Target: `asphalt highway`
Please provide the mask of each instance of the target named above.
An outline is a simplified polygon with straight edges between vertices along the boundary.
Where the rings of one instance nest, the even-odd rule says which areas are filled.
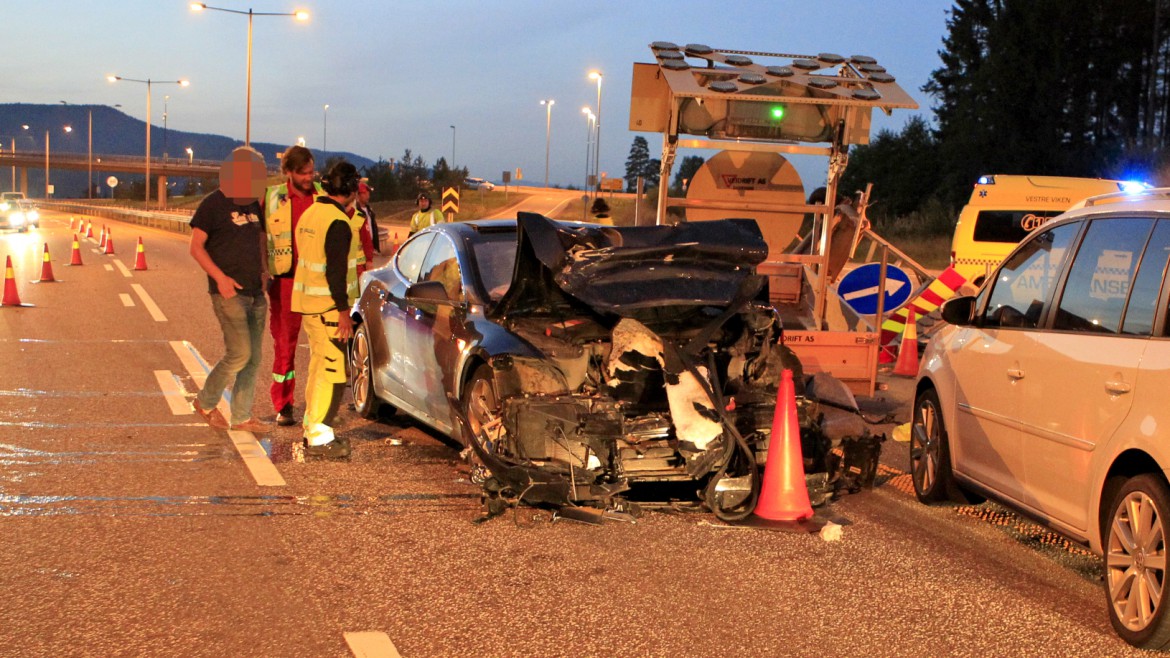
[[[223,347],[201,271],[187,253],[187,237],[109,220],[116,254],[99,254],[94,240],[82,240],[83,266],[70,268],[70,216],[45,211],[40,231],[0,234],[0,258],[11,255],[23,308],[0,307],[0,645],[2,656],[834,656],[1138,656],[1109,627],[1098,560],[992,507],[921,506],[909,490],[904,443],[887,442],[878,487],[834,502],[824,513],[845,525],[839,542],[808,534],[725,526],[685,504],[653,509],[635,520],[586,525],[525,508],[482,523],[479,496],[454,448],[407,419],[369,422],[343,410],[339,430],[353,441],[355,455],[346,463],[299,462],[292,459],[300,428],[279,428],[268,437],[210,429],[191,413],[189,402]],[[261,367],[254,414],[272,420],[266,379],[271,357]],[[47,242],[57,283],[37,283]],[[142,237],[149,269],[134,271],[137,238]],[[308,348],[302,343],[297,369],[305,373]]]

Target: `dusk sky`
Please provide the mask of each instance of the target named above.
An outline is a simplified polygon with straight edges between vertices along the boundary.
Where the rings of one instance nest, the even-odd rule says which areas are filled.
[[[328,149],[350,151],[374,159],[399,157],[407,147],[431,164],[440,156],[454,161],[474,175],[499,182],[502,171],[522,167],[525,183],[543,183],[546,115],[541,99],[555,99],[551,120],[551,184],[584,184],[587,120],[580,108],[596,104],[597,87],[586,75],[591,68],[602,71],[601,170],[620,178],[634,136],[646,136],[653,158],[661,150],[661,135],[628,131],[632,63],[652,61],[650,42],[699,43],[720,49],[813,55],[822,52],[875,57],[920,104],[919,113],[929,115],[932,101],[920,90],[938,61],[950,0],[891,2],[859,0],[700,2],[688,0],[634,2],[541,0],[391,2],[370,0],[257,0],[251,4],[219,0],[208,5],[243,11],[268,12],[310,11],[309,22],[272,16],[254,18],[252,105],[252,140],[289,144],[303,136],[312,149],[322,146],[327,113]],[[160,127],[166,95],[170,129],[221,134],[244,140],[247,17],[214,11],[193,12],[186,0],[43,0],[25,3],[5,2],[0,65],[0,102],[122,105],[121,111],[145,120],[146,85],[106,82],[106,75],[158,80],[190,79],[191,86],[154,85],[151,120]],[[807,189],[823,183],[824,161],[796,162]],[[900,127],[913,113],[902,109],[889,117],[875,111],[874,130]]]

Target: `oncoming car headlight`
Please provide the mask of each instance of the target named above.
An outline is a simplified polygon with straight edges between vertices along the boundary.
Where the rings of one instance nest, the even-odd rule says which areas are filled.
[[[5,211],[9,210],[11,206],[10,203],[5,201],[6,202],[0,202],[0,211]]]
[[[26,218],[24,213],[20,211],[17,211],[10,214],[9,217],[10,224],[15,226],[24,225]]]
[[[28,222],[32,223],[36,223],[39,219],[39,212],[35,210],[30,210],[24,215]]]

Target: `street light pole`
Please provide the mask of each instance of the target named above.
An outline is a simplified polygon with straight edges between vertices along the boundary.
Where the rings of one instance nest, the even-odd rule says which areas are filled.
[[[593,124],[596,117],[589,107],[583,107],[582,112],[586,117],[587,132],[586,147],[586,157],[584,190],[588,193],[590,189],[589,181],[591,170],[591,164],[592,148]]]
[[[167,129],[168,113],[169,95],[164,95],[164,112],[163,116],[164,122],[164,164],[168,155],[168,141],[167,137],[168,133]]]
[[[449,125],[452,130],[452,156],[451,169],[454,170],[455,168],[455,152],[456,130],[456,125]]]
[[[215,7],[199,2],[193,2],[189,7],[194,11],[211,10],[248,16],[246,79],[246,132],[245,145],[250,146],[250,116],[251,94],[252,64],[253,22],[253,16],[289,16],[301,21],[308,21],[309,15],[308,11],[298,10],[291,12],[254,12],[250,7],[246,12],[244,11]]]
[[[106,78],[111,82],[125,81],[145,84],[147,89],[146,100],[146,134],[145,169],[145,207],[149,208],[150,202],[151,143],[151,92],[152,84],[177,84],[185,88],[190,82],[184,79],[169,81],[153,81],[149,79],[134,79],[111,75]]]
[[[323,121],[323,145],[322,152],[323,158],[327,158],[326,151],[327,153],[327,112],[329,108],[329,104],[324,104]]]
[[[600,167],[599,163],[600,153],[601,102],[602,98],[601,91],[603,74],[598,71],[590,71],[588,78],[597,80],[597,111],[595,127],[595,142],[594,146],[595,150],[594,162],[595,178],[595,183],[599,188],[600,182]]]
[[[92,149],[92,107],[88,111],[87,152],[87,169],[88,173],[87,182],[87,198],[92,199],[93,193],[92,177],[93,154]]]
[[[47,201],[50,197],[50,169],[49,165],[50,159],[50,130],[46,128],[45,135],[45,198]]]
[[[541,105],[546,105],[546,156],[545,179],[545,188],[549,188],[549,169],[550,153],[551,131],[551,109],[556,100],[540,100]]]

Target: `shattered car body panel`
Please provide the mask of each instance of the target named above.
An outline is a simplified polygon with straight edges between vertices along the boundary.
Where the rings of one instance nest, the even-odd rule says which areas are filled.
[[[851,445],[880,449],[880,440],[870,440],[851,397],[822,404],[805,396],[799,360],[780,340],[782,328],[776,310],[760,298],[763,280],[754,270],[768,252],[755,221],[740,220],[629,228],[557,222],[523,212],[514,225],[509,281],[501,284],[503,264],[490,265],[481,243],[507,232],[506,222],[474,222],[434,226],[408,242],[393,263],[363,278],[363,295],[354,309],[374,345],[371,371],[394,371],[394,358],[411,362],[419,376],[414,399],[391,390],[394,374],[372,374],[374,394],[465,444],[490,504],[607,505],[639,481],[693,481],[707,503],[722,519],[742,518],[753,510],[766,457],[781,371],[790,368],[796,377],[806,472],[830,495],[850,472],[847,488],[854,489],[858,473],[874,471]],[[459,299],[411,299],[411,287],[430,276],[424,266],[411,281],[412,242],[429,231],[457,246],[462,285]],[[385,308],[414,307],[408,317]],[[818,390],[836,393],[830,383],[818,381]]]

